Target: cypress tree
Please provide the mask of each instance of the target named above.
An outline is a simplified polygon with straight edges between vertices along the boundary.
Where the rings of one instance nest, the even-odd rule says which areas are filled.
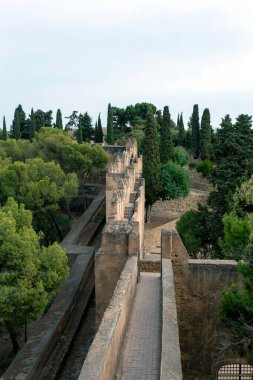
[[[94,142],[96,143],[100,142],[98,140],[98,124],[96,121],[95,125],[94,136]]]
[[[177,124],[176,125],[179,130],[180,122],[180,117],[178,112],[177,120]],[[182,113],[181,114],[182,116]]]
[[[3,137],[1,138],[4,138],[2,139],[6,141],[8,136],[7,135],[7,131],[6,126],[5,115],[3,118]]]
[[[79,115],[79,121],[77,135],[77,140],[78,144],[82,144],[83,140],[83,132],[82,123],[80,121],[80,116],[82,115]]]
[[[20,129],[19,114],[17,109],[16,108],[15,114],[13,130],[13,135],[16,140],[20,139],[21,138]]]
[[[160,140],[160,159],[161,163],[166,163],[171,159],[172,159],[174,155],[173,152],[173,148],[171,132],[171,119],[168,106],[165,106],[164,109],[163,113],[163,117],[160,135],[161,135]]]
[[[191,119],[192,139],[192,150],[193,156],[196,160],[199,156],[200,148],[200,136],[199,115],[199,111],[198,106],[196,103],[193,107],[193,111]]]
[[[62,116],[61,110],[59,109],[57,109],[56,118],[56,122],[55,127],[59,129],[63,129]]]
[[[178,131],[178,141],[179,145],[184,146],[185,146],[185,131],[184,127],[183,116],[181,112],[179,119],[178,124],[179,133]]]
[[[33,108],[31,110],[30,122],[29,127],[29,140],[32,141],[33,137],[34,139],[36,125],[35,124],[35,120]]]
[[[204,109],[203,114],[201,120],[200,139],[200,155],[202,160],[209,159],[210,159],[211,149],[211,144],[212,134],[210,122],[210,113],[208,108]]]
[[[112,110],[111,109],[111,105],[109,102],[108,106],[107,121],[107,129],[106,140],[107,144],[112,145],[114,142],[113,122]]]
[[[100,116],[100,112],[98,118],[97,130],[98,138],[98,142],[101,143],[103,142],[103,133],[101,120]]]
[[[154,117],[152,113],[148,113],[146,122],[145,133],[143,144],[143,172],[142,174],[145,179],[145,189],[146,205],[145,203],[146,211],[146,221],[149,221],[150,216],[151,208],[153,204],[159,197],[161,188],[160,181],[160,160],[158,138],[158,134],[156,125]]]

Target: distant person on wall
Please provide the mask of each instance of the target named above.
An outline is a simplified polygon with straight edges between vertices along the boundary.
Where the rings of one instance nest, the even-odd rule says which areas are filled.
[[[135,157],[132,152],[130,159],[130,165],[133,165],[136,161]]]

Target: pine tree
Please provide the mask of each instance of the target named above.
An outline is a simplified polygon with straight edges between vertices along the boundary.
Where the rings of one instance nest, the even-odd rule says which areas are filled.
[[[35,120],[33,108],[31,110],[30,120],[29,127],[29,140],[32,141],[33,137],[34,139],[35,133]]]
[[[57,109],[56,118],[56,122],[55,127],[59,129],[63,129],[62,116],[61,110],[59,109]]]
[[[21,138],[20,131],[20,130],[19,113],[17,109],[16,108],[14,121],[13,128],[13,135],[16,140],[20,139]]]
[[[161,135],[160,142],[160,159],[161,163],[166,163],[171,159],[173,158],[173,148],[171,132],[171,119],[168,106],[165,106],[164,109],[163,113],[163,117],[160,135]]]
[[[181,112],[179,119],[178,124],[179,133],[178,131],[178,141],[179,145],[184,146],[185,146],[185,137],[186,139],[185,132],[183,118],[183,116]]]
[[[198,106],[196,103],[193,107],[193,111],[191,119],[192,139],[192,150],[193,156],[196,160],[199,156],[200,148],[200,133],[199,128],[200,130],[199,121],[199,113]]]
[[[113,119],[111,107],[111,105],[109,102],[108,106],[107,123],[107,129],[106,140],[107,144],[111,145],[114,144],[114,138],[113,123]]]
[[[210,159],[211,150],[211,146],[212,132],[210,122],[210,113],[208,108],[204,109],[203,114],[201,120],[200,139],[200,155],[202,160],[209,159]]]
[[[145,130],[145,135],[143,143],[143,172],[142,174],[145,179],[146,215],[146,221],[148,221],[150,217],[151,208],[153,204],[159,197],[160,192],[161,188],[160,181],[160,160],[158,138],[157,128],[155,124],[155,120],[152,113],[148,113],[147,118]]]
[[[93,132],[92,123],[92,119],[88,113],[86,111],[83,115],[81,114],[80,113],[79,122],[80,122],[82,126],[83,138],[82,136],[83,141],[90,142],[91,140],[91,136]]]
[[[7,135],[7,131],[6,126],[5,115],[3,118],[3,137],[2,135],[3,140],[5,140],[6,141],[8,136]]]

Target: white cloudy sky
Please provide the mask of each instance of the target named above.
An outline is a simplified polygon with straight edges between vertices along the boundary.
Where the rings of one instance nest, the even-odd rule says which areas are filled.
[[[64,116],[70,115],[71,110],[88,111],[95,119],[100,111],[105,122],[108,102],[120,107],[144,101],[154,103],[159,109],[168,104],[174,120],[178,112],[183,112],[186,124],[192,111],[193,104],[199,103],[201,113],[206,106],[210,108],[213,126],[217,127],[225,114],[230,113],[233,118],[242,113],[253,114],[253,0],[92,0],[0,0],[0,116],[6,115],[8,125],[11,123],[15,107],[20,103],[28,114],[31,108],[47,110],[61,108]]]

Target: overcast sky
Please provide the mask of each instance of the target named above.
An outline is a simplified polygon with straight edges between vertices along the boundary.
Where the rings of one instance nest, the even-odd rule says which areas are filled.
[[[8,127],[12,121],[14,108],[21,103],[26,113],[30,113],[30,108],[46,110],[52,109],[55,115],[57,108],[61,109],[64,116],[68,116],[73,110],[89,112],[94,120],[100,111],[105,124],[108,101],[115,106],[122,107],[139,102],[151,102],[159,108],[169,105],[172,116],[176,120],[177,113],[182,111],[186,125],[192,110],[193,104],[199,104],[201,114],[206,106],[210,109],[213,127],[217,127],[222,117],[228,113],[234,118],[241,113],[253,114],[253,0],[76,0],[0,0],[0,116],[6,115]]]

